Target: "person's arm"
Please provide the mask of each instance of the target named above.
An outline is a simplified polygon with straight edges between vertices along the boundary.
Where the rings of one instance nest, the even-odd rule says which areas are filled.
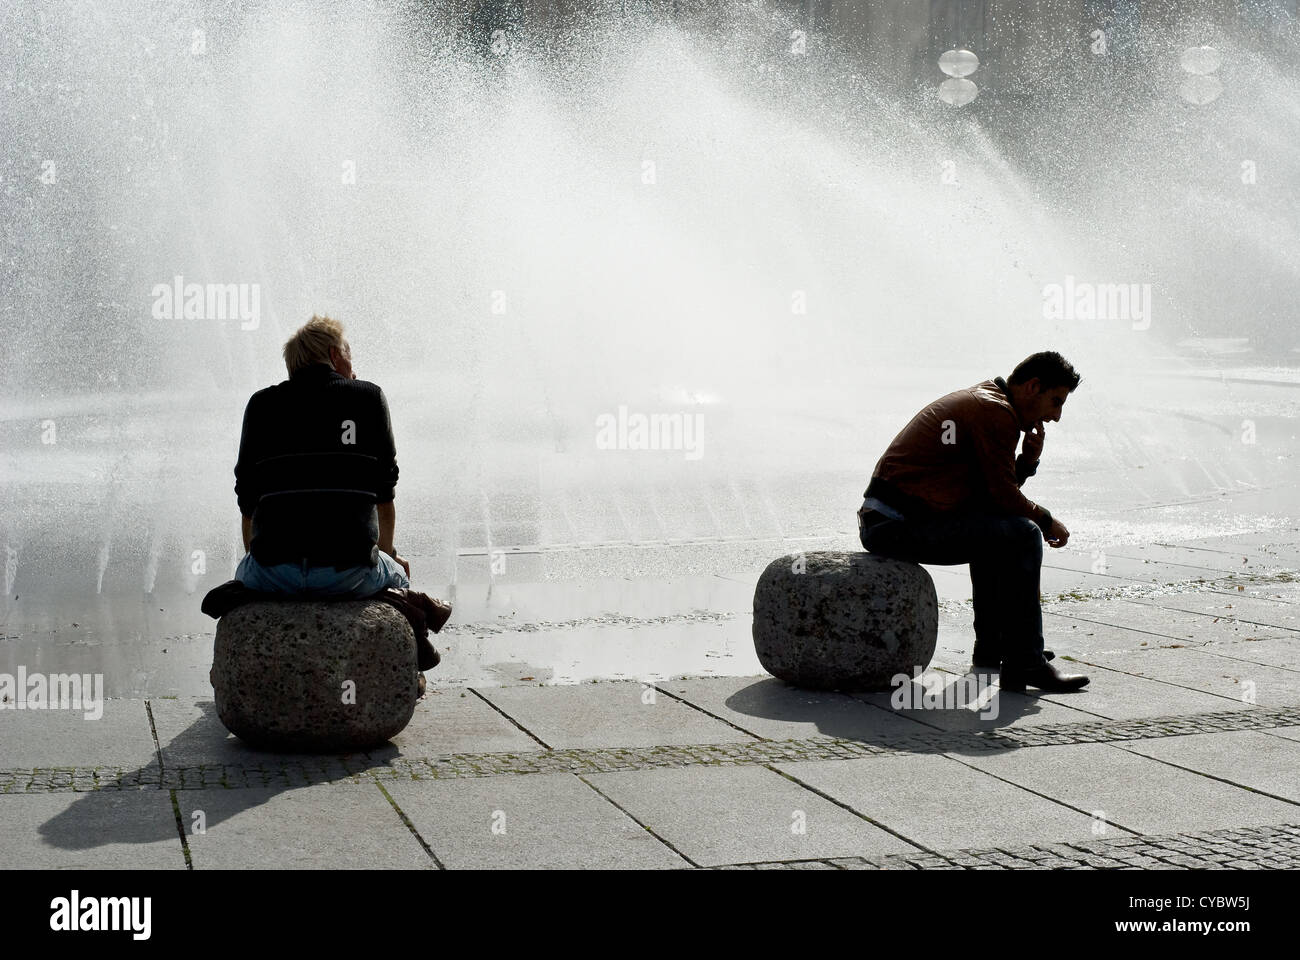
[[[379,393],[382,428],[380,449],[376,452],[379,471],[376,480],[376,494],[379,529],[378,548],[393,557],[410,577],[409,563],[396,552],[394,543],[396,518],[394,498],[399,471],[396,460],[395,443],[388,406],[381,389]]]
[[[1004,512],[1014,516],[1024,516],[1034,521],[1045,534],[1051,529],[1052,520],[1050,512],[1026,498],[1020,491],[1020,480],[1015,453],[1020,437],[1020,432],[1012,416],[973,423],[971,433],[975,457],[992,503]]]
[[[1030,460],[1023,452],[1016,458],[1015,465],[1015,470],[1017,482],[1017,486],[1022,487],[1029,477],[1031,477],[1036,473],[1039,463],[1037,459]]]
[[[234,487],[241,516],[241,526],[244,548],[246,553],[250,550],[252,531],[252,514],[261,495],[253,480],[255,474],[256,452],[255,420],[252,415],[253,401],[251,397],[246,407],[241,433],[240,445],[234,472],[236,480]]]
[[[391,556],[395,556],[394,536],[395,532],[395,505],[393,501],[377,504],[379,527],[379,538],[378,543],[379,549]]]

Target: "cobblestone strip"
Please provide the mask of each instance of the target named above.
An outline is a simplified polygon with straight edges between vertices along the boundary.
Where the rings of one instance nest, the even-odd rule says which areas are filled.
[[[1294,869],[1300,866],[1300,823],[1224,829],[1199,833],[1125,837],[1081,843],[940,851],[936,856],[924,853],[891,855],[878,858],[846,858],[725,865],[711,869],[850,869],[883,870],[942,869],[1156,869],[1180,868],[1199,869]]]
[[[190,766],[160,770],[156,762],[134,770],[115,767],[56,767],[0,770],[0,794],[137,789],[196,789],[306,786],[315,783],[465,778],[560,772],[582,774],[699,765],[744,765],[846,759],[899,753],[984,752],[1036,746],[1107,742],[1300,725],[1300,706],[1116,721],[1101,721],[964,732],[923,731],[903,737],[890,737],[871,742],[824,737],[796,740],[622,748],[578,748],[520,753],[455,754],[428,758],[405,758],[383,761],[361,755],[340,758],[324,756],[261,764]]]

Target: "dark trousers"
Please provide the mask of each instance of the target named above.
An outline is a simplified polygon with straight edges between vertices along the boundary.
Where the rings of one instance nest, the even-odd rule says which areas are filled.
[[[921,519],[892,520],[872,511],[860,517],[860,537],[864,548],[872,553],[912,562],[942,565],[969,564],[973,591],[975,637],[982,656],[988,653],[1015,668],[1030,668],[1043,663],[1042,615],[1039,592],[1044,539],[1037,525],[1027,518],[978,513],[939,514]]]

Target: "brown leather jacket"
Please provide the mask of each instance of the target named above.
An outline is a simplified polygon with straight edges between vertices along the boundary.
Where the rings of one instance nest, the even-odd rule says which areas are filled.
[[[1022,428],[1007,393],[1005,381],[1000,377],[945,395],[917,413],[891,443],[878,462],[865,496],[876,498],[909,518],[940,512],[977,508],[1031,519],[1042,527],[1050,523],[1050,513],[1022,495],[1020,487],[1036,470],[1038,464],[1015,456]]]

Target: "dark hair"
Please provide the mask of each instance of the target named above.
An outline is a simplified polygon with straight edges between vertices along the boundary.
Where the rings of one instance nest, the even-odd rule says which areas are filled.
[[[1072,393],[1081,381],[1081,376],[1069,362],[1060,354],[1054,351],[1046,351],[1033,354],[1017,365],[1008,379],[1008,384],[1021,384],[1037,377],[1044,389],[1054,389],[1065,385]]]

